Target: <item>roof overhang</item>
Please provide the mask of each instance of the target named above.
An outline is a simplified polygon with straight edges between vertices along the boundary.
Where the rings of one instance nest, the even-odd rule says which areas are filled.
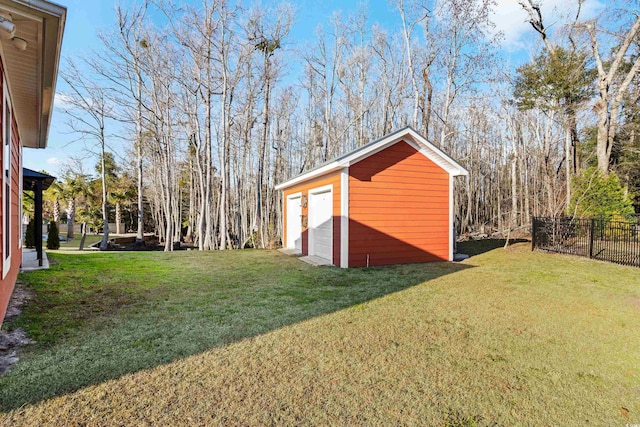
[[[22,144],[26,147],[35,148],[46,148],[53,107],[66,15],[66,8],[44,0],[0,0],[0,12],[11,14],[12,21],[16,28],[15,36],[27,42],[26,50],[18,50],[10,39],[2,38],[0,44],[5,72],[14,110],[14,116],[18,124]]]
[[[401,141],[405,141],[426,157],[435,163],[452,176],[468,176],[468,171],[421,135],[410,127],[406,127],[361,147],[336,159],[291,179],[276,186],[276,190],[281,190],[322,175],[346,168]]]
[[[42,182],[42,191],[46,190],[52,185],[56,178],[50,175],[32,170],[27,168],[23,168],[23,189],[32,191],[37,188],[37,182],[40,181]]]

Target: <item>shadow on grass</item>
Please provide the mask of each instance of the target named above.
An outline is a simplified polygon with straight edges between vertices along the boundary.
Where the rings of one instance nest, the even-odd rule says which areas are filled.
[[[457,243],[457,249],[459,253],[466,254],[472,257],[484,253],[500,248],[505,248],[506,239],[482,239],[480,240],[470,240]],[[520,243],[529,242],[529,240],[523,239],[509,239],[509,245]]]
[[[165,363],[356,305],[471,267],[461,263],[442,263],[399,265],[384,267],[343,269],[332,267],[313,267],[274,251],[245,250],[224,252],[136,253],[53,254],[56,266],[49,270],[23,274],[20,279],[36,294],[25,311],[9,328],[23,327],[38,343],[24,351],[23,358],[8,374],[0,379],[0,410],[5,411]]]

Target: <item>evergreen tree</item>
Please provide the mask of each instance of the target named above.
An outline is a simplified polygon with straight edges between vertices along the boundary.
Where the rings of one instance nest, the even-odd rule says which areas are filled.
[[[625,191],[615,173],[611,173],[606,176],[596,167],[591,167],[585,171],[582,175],[576,178],[573,183],[573,189],[575,196],[569,208],[569,213],[575,217],[598,218],[610,219],[615,218],[623,218],[627,219],[634,215],[634,209],[630,195]]]
[[[578,155],[580,151],[580,143],[578,135],[578,123],[577,116],[582,104],[589,100],[592,94],[591,83],[595,77],[594,70],[589,65],[586,54],[579,52],[572,52],[556,46],[553,50],[543,52],[530,63],[518,68],[514,88],[514,94],[518,108],[522,110],[529,110],[538,108],[544,111],[559,110],[563,117],[563,125],[565,132],[565,153],[566,197],[568,205],[572,204],[572,176],[579,173],[581,161]]]
[[[59,249],[60,245],[59,237],[59,233],[57,225],[55,221],[51,221],[49,225],[47,243],[47,249],[55,250]]]
[[[546,111],[551,110],[569,109],[571,114],[580,108],[580,104],[590,99],[593,94],[591,83],[595,77],[594,69],[590,66],[585,53],[572,53],[558,46],[552,53],[546,51],[535,57],[533,61],[518,68],[514,88],[514,95],[519,108],[525,110],[539,108]]]
[[[28,248],[32,248],[35,247],[35,223],[33,218],[31,218],[27,226],[25,236],[24,246]]]

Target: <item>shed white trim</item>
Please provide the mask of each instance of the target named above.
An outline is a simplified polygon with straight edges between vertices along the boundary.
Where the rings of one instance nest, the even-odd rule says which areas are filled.
[[[454,229],[455,224],[454,219],[454,201],[453,199],[454,195],[453,191],[454,185],[453,181],[454,177],[450,175],[449,180],[449,219],[450,217],[449,226],[449,261],[453,261],[454,257],[454,241],[455,236]]]
[[[302,191],[288,195],[286,198],[286,212],[287,224],[285,232],[285,241],[283,247],[290,249],[294,249],[301,252],[302,248],[301,241],[302,233],[301,220],[300,216],[302,211],[301,200],[298,200],[299,203],[297,215],[293,216],[290,210],[292,207],[291,203],[295,203],[296,200],[302,198]],[[291,231],[295,231],[298,234],[292,243]],[[297,246],[298,239],[300,239],[300,247]],[[296,221],[295,225],[291,223],[292,220]]]
[[[341,211],[340,254],[340,268],[348,268],[349,264],[349,168],[344,168],[341,173]]]

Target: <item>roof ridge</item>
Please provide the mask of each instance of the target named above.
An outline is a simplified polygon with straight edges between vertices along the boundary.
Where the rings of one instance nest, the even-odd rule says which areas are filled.
[[[305,181],[319,175],[349,166],[343,163],[349,159],[359,161],[363,159],[356,156],[361,152],[363,156],[372,151],[381,143],[387,141],[389,146],[399,142],[401,138],[408,135],[410,142],[418,146],[417,150],[426,157],[433,161],[446,171],[454,176],[461,175],[468,175],[467,170],[410,126],[406,126],[382,137],[372,141],[346,153],[336,157],[317,166],[293,177],[277,185],[275,190],[280,190],[300,182]],[[429,151],[435,159],[430,156],[419,148],[423,148]],[[387,148],[383,144],[380,148],[383,149]]]

